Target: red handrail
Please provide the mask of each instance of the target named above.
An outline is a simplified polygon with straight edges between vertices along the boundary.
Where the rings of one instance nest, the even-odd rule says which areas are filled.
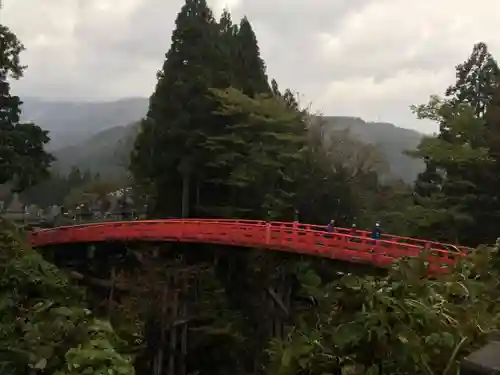
[[[270,222],[255,220],[209,219],[170,219],[164,220],[125,221],[92,223],[38,230],[30,234],[31,243],[36,247],[61,244],[118,241],[167,241],[209,243],[267,249],[337,259],[352,262],[368,262],[380,267],[388,266],[396,259],[406,256],[418,256],[423,248],[431,251],[432,255],[429,259],[436,270],[454,263],[459,256],[464,256],[462,252],[450,252],[436,245],[444,245],[430,241],[416,240],[420,245],[385,239],[375,240],[370,238],[367,231],[357,231],[362,235],[356,236],[349,234],[350,229],[336,228],[335,234],[325,232],[326,226],[321,226],[298,223]],[[403,238],[395,236],[391,238]]]
[[[391,234],[382,234],[380,239],[383,240],[392,241],[400,243],[406,243],[427,248],[430,246],[434,249],[440,249],[448,251],[457,252],[457,251],[466,253],[473,250],[473,249],[464,246],[438,242],[417,238],[408,237]],[[307,229],[325,232],[327,226],[323,225],[287,222],[269,222],[273,225],[281,225],[291,227],[295,225],[302,229]],[[371,238],[371,232],[366,230],[355,228],[349,228],[335,227],[335,232],[340,234],[351,235],[355,231],[357,237],[362,237]],[[266,223],[266,221],[254,220],[215,219],[202,219],[206,222],[228,222],[251,223]],[[186,220],[201,220],[199,219],[183,219]]]

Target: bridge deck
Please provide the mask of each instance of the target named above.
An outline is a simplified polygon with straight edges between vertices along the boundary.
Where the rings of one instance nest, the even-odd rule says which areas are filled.
[[[356,235],[352,235],[352,229],[335,228],[335,233],[327,233],[324,226],[295,223],[271,222],[247,220],[213,219],[171,219],[169,220],[153,220],[106,222],[59,227],[34,231],[30,235],[31,244],[35,247],[76,243],[85,243],[117,241],[158,241],[204,243],[260,248],[316,256],[353,262],[367,262],[380,267],[387,266],[395,260],[404,256],[418,256],[423,249],[430,251],[434,267],[440,268],[454,263],[459,256],[463,256],[468,249],[430,241],[389,235],[383,235],[380,240],[373,240],[367,231],[357,230]]]

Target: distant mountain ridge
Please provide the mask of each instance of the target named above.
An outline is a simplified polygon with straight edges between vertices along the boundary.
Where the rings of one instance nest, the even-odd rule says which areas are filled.
[[[337,129],[349,129],[350,134],[355,138],[365,143],[377,145],[383,153],[389,163],[390,173],[406,182],[413,182],[419,173],[424,170],[425,165],[422,160],[411,158],[403,152],[416,149],[421,140],[424,135],[414,130],[398,127],[394,124],[381,122],[366,122],[360,118],[353,117],[333,116],[324,116],[323,119],[329,125]]]
[[[73,165],[111,176],[116,176],[125,173],[127,155],[132,146],[135,135],[138,130],[138,121],[146,115],[149,103],[147,98],[127,98],[115,101],[99,102],[47,101],[35,98],[23,98],[23,120],[30,120],[50,131],[51,141],[50,148],[57,160],[54,167],[66,173]],[[325,123],[335,129],[348,129],[353,137],[363,142],[377,145],[386,157],[393,175],[407,182],[412,182],[425,166],[422,161],[410,158],[403,151],[415,149],[423,135],[417,131],[398,127],[393,124],[380,122],[366,122],[360,118],[343,116],[322,116]]]
[[[136,133],[139,129],[139,125],[135,122],[126,126],[118,126],[98,132],[98,133],[85,139],[78,144],[58,149],[52,152],[56,159],[54,166],[57,170],[64,173],[68,173],[74,165],[83,170],[90,170],[95,173],[99,173],[109,178],[118,178],[122,176],[126,173],[128,162],[128,154],[130,153]]]
[[[138,120],[146,115],[148,107],[148,98],[126,98],[114,101],[100,102],[58,101],[49,101],[41,99],[28,97],[23,99],[22,114],[22,121],[32,121],[50,132],[51,141],[49,149],[54,150],[69,146],[76,145],[100,132],[111,128],[123,126]]]

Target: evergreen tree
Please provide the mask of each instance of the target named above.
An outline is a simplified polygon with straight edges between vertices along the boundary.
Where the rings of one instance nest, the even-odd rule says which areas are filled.
[[[266,95],[258,95],[252,98],[235,89],[212,91],[220,104],[218,112],[225,126],[225,135],[214,137],[208,140],[221,149],[210,165],[217,173],[211,175],[209,181],[221,195],[215,206],[203,208],[215,216],[234,217],[259,218],[266,217],[270,219],[285,218],[291,219],[296,186],[298,167],[306,139],[306,131],[302,118],[303,114],[287,107],[283,101]]]
[[[277,82],[274,78],[271,81],[271,92],[274,97],[279,98],[286,104],[286,106],[293,110],[295,110],[299,111],[300,109],[299,103],[296,96],[290,89],[286,89],[284,93],[281,93]]]
[[[427,157],[425,160],[426,166],[425,170],[418,175],[416,180],[414,189],[416,194],[422,197],[428,197],[434,193],[439,191],[443,182],[443,175],[439,171],[437,166],[435,162],[431,160]]]
[[[62,176],[56,172],[52,171],[49,179],[44,180],[38,184],[23,191],[20,197],[21,201],[29,205],[34,204],[42,208],[48,207],[52,205],[61,205],[70,190],[66,176]]]
[[[228,76],[227,75],[228,80],[225,85],[225,87],[229,87],[234,83],[236,75],[236,67],[233,63],[233,59],[237,52],[237,41],[236,37],[238,33],[238,26],[233,23],[229,9],[224,9],[218,22],[219,30],[219,44],[222,55],[221,59],[221,63],[223,66],[223,70],[227,72]]]
[[[236,72],[235,77],[234,86],[248,96],[253,96],[260,93],[271,93],[268,81],[265,64],[260,55],[260,51],[255,33],[248,19],[245,16],[241,21],[236,37],[237,48],[234,57],[233,64]]]
[[[483,150],[491,148],[493,138],[489,123],[484,119],[493,101],[494,93],[500,79],[500,70],[495,60],[484,43],[478,43],[474,47],[471,55],[466,61],[456,67],[457,82],[446,90],[447,99],[443,101],[436,97],[432,97],[428,105],[419,107],[417,111],[420,117],[438,121],[440,130],[438,140],[430,141],[426,140],[427,144],[419,149],[433,150],[425,157],[426,171],[417,177],[415,188],[417,206],[422,206],[422,201],[427,208],[434,207],[433,219],[429,219],[428,215],[424,215],[429,226],[421,235],[429,234],[435,230],[448,232],[444,239],[452,240],[449,230],[456,225],[447,225],[445,221],[457,222],[442,213],[447,210],[463,224],[456,224],[468,233],[468,239],[462,239],[473,243],[494,241],[496,234],[494,229],[485,224],[494,220],[500,208],[495,192],[491,188],[494,184],[496,173],[492,155],[488,156],[489,162],[485,162],[482,158],[476,160],[471,164],[469,159],[465,164],[462,157],[465,150]],[[438,230],[434,225],[443,226],[443,231]],[[455,240],[461,237],[453,234]]]
[[[428,169],[420,175],[415,185],[415,198],[416,206],[411,208],[408,213],[413,218],[421,236],[432,236],[437,240],[467,244],[477,244],[481,237],[478,231],[481,227],[480,213],[478,209],[478,200],[481,196],[481,187],[476,182],[479,176],[475,174],[483,171],[492,164],[486,148],[478,146],[481,142],[474,141],[484,129],[484,120],[475,116],[474,109],[467,104],[455,104],[433,97],[427,105],[417,106],[413,108],[419,118],[433,119],[438,121],[442,127],[448,129],[446,138],[436,137],[425,137],[415,152],[409,154],[423,158],[427,161]]]
[[[21,191],[48,176],[48,169],[53,159],[51,155],[45,152],[44,147],[49,141],[48,132],[44,131],[39,127],[30,123],[20,123],[21,101],[18,97],[11,94],[8,78],[17,79],[22,77],[25,67],[20,64],[19,55],[25,49],[14,33],[5,26],[0,24],[0,183],[11,182],[15,190]]]
[[[473,108],[474,112],[477,117],[483,117],[493,97],[496,88],[500,81],[500,70],[496,61],[488,50],[487,44],[481,42],[474,45],[472,53],[465,62],[456,66],[456,83],[446,90],[446,96],[450,97],[452,104],[467,103]]]
[[[67,178],[69,186],[71,187],[75,187],[83,185],[84,179],[83,175],[78,167],[74,166],[73,166],[70,171]]]
[[[466,103],[472,107],[476,119],[484,119],[487,113],[491,114],[490,107],[493,103],[495,90],[500,82],[500,69],[496,61],[489,51],[487,45],[483,43],[477,43],[474,47],[471,55],[464,63],[457,66],[457,83],[449,88],[446,93],[450,98],[452,104]],[[455,171],[461,174],[461,179],[468,181],[474,186],[476,201],[470,206],[471,214],[475,220],[474,231],[478,240],[491,242],[496,239],[496,230],[493,226],[488,224],[497,220],[500,209],[499,195],[498,190],[493,188],[496,184],[497,169],[495,163],[491,163],[465,170]],[[489,120],[490,126],[487,121],[478,122],[478,128],[469,133],[467,140],[472,148],[485,147],[490,149],[495,147],[492,141],[495,137],[492,125],[494,121]],[[445,137],[450,134],[443,128],[440,137]],[[458,137],[464,138],[463,134],[457,134]],[[491,159],[495,160],[494,155],[490,155]]]
[[[277,81],[274,79],[272,79],[271,82],[271,90],[273,95],[277,97],[280,97],[281,95]]]
[[[207,94],[210,87],[226,87],[230,79],[230,72],[224,71],[224,53],[221,53],[219,34],[219,28],[205,0],[187,0],[176,18],[176,28],[173,33],[171,46],[159,75],[155,91],[151,97],[148,114],[142,123],[142,130],[137,139],[131,161],[132,172],[137,180],[154,185],[157,197],[157,211],[170,214],[188,216],[190,207],[189,199],[195,189],[192,183],[201,178],[199,174],[202,164],[209,158],[204,143],[208,133],[217,131],[218,125],[212,114],[214,107],[213,101]]]

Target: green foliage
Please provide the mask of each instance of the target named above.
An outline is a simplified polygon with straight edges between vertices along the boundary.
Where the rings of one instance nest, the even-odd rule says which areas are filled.
[[[52,170],[48,178],[33,186],[27,189],[20,194],[20,200],[25,204],[29,205],[34,204],[41,208],[47,208],[53,205],[63,206],[67,209],[73,209],[78,204],[84,203],[89,205],[93,203],[98,199],[104,200],[106,193],[115,191],[120,187],[124,185],[123,179],[113,179],[106,175],[106,179],[97,174],[93,175],[89,170],[83,171],[76,167],[72,167],[71,171],[66,175],[57,172]]]
[[[228,199],[216,209],[232,217],[281,218],[293,205],[293,186],[302,150],[305,146],[305,129],[302,113],[290,109],[281,101],[269,96],[262,95],[251,98],[235,89],[227,90],[212,90],[220,105],[216,115],[221,116],[221,122],[226,124],[222,135],[208,138],[206,143],[215,156],[208,164],[208,168],[216,171],[209,181],[223,191]],[[258,204],[261,209],[255,209]]]
[[[289,221],[297,213],[301,221],[325,223],[334,218],[343,227],[355,222],[364,228],[381,219],[386,230],[469,244],[492,240],[496,232],[494,226],[499,210],[500,116],[499,67],[483,43],[476,44],[469,60],[457,67],[457,83],[447,89],[445,100],[433,95],[428,104],[412,107],[417,117],[439,122],[440,135],[424,138],[410,156],[425,160],[427,168],[419,177],[412,193],[404,183],[381,183],[381,176],[389,176],[389,167],[379,148],[355,140],[350,129],[333,129],[304,110],[291,88],[281,92],[275,79],[269,84],[255,33],[247,17],[236,26],[226,10],[217,23],[205,0],[187,0],[176,18],[176,27],[145,118],[141,122],[129,165],[139,191],[161,216],[217,216]],[[455,374],[458,358],[470,352],[498,327],[498,248],[484,247],[457,264],[449,273],[430,279],[427,255],[398,262],[384,277],[346,275],[328,283],[309,268],[298,274],[305,295],[318,303],[297,316],[288,338],[271,342],[268,374],[334,374],[342,367],[350,374]],[[126,337],[140,354],[161,359],[166,342],[166,282],[172,275],[156,257],[148,265],[140,255],[147,275],[127,275],[119,304],[109,295],[109,318],[117,328],[92,316],[87,308],[82,290],[72,286],[61,272],[23,244],[12,228],[0,231],[0,370],[4,373],[87,374],[133,374],[131,348],[119,336]],[[272,265],[273,255],[249,252],[223,266],[220,256],[208,274],[196,274],[196,306],[189,317],[190,337],[187,359],[207,373],[247,373],[263,363],[261,350],[269,335],[261,325],[270,313],[261,292],[283,271],[284,264]],[[18,63],[22,45],[8,29],[0,25],[1,52],[0,79],[0,139],[5,140],[0,147],[0,182],[13,181],[20,190],[45,177],[52,158],[42,149],[48,141],[47,133],[32,124],[19,124],[20,99],[11,95],[7,78],[20,78],[24,68]],[[118,186],[75,169],[66,177],[54,175],[52,180],[24,192],[29,201],[43,195],[43,205],[64,200],[70,206],[102,200]],[[99,262],[89,267],[97,273],[109,266]],[[132,132],[122,148],[131,148]],[[115,157],[126,162],[123,152]]]
[[[496,331],[498,327],[498,273],[496,265],[498,261],[498,248],[482,248],[460,262],[447,273],[430,279],[427,258],[429,254],[422,254],[421,258],[404,259],[394,264],[387,277],[357,276],[347,274],[339,280],[325,285],[311,270],[301,277],[305,292],[317,299],[317,307],[307,311],[299,318],[295,327],[284,341],[273,341],[270,350],[271,359],[268,374],[314,374],[335,373],[340,365],[348,374],[381,374],[407,375],[456,374],[458,360],[482,344],[488,334]]]
[[[102,180],[100,178],[96,178],[87,182],[86,184],[76,187],[69,192],[64,201],[65,207],[72,208],[82,204],[90,208],[95,202],[100,202],[103,210],[105,210],[111,206],[111,203],[108,194],[112,193],[120,189],[123,186],[118,182]]]
[[[0,38],[2,42],[0,48],[0,137],[2,141],[0,145],[0,183],[12,182],[15,191],[21,191],[47,176],[49,166],[53,159],[51,155],[45,152],[44,147],[49,141],[48,133],[32,123],[20,123],[21,103],[19,97],[11,95],[10,90],[9,78],[18,79],[22,77],[25,67],[20,64],[19,55],[24,48],[16,36],[5,25],[0,25]]]
[[[172,45],[166,56],[162,70],[158,73],[158,81],[155,91],[150,100],[150,105],[147,117],[142,121],[142,129],[137,138],[131,160],[131,168],[135,178],[145,184],[153,184],[157,192],[156,209],[164,214],[188,216],[190,206],[189,199],[193,190],[192,182],[197,176],[199,166],[207,157],[203,140],[218,127],[212,118],[213,100],[207,96],[210,87],[223,87],[228,85],[231,74],[224,70],[223,60],[226,55],[224,50],[219,47],[219,29],[205,0],[187,0],[177,17],[175,30],[172,35]],[[158,194],[168,190],[171,194]]]
[[[248,19],[245,16],[241,21],[235,39],[236,48],[231,60],[235,70],[235,79],[232,83],[233,87],[237,88],[247,95],[252,97],[257,94],[269,93],[270,89],[267,77],[265,64],[261,57],[256,36]]]
[[[469,58],[463,63],[456,66],[456,83],[446,90],[446,96],[451,98],[453,104],[466,103],[473,109],[475,115],[480,118],[484,116],[495,92],[496,88],[500,82],[500,70],[496,61],[489,51],[487,45],[482,42],[474,44],[473,50]]]
[[[108,324],[95,320],[94,324],[88,327],[89,335],[89,339],[77,347],[69,349],[65,356],[66,365],[64,370],[56,372],[56,375],[72,375],[83,374],[110,375],[129,375],[134,373],[130,358],[125,357],[117,352],[116,347],[117,342],[113,343],[109,342],[109,337],[114,335],[113,328]]]
[[[14,374],[42,372],[46,374],[133,374],[134,370],[131,364],[131,359],[121,354],[119,349],[122,343],[107,323],[95,319],[85,307],[82,291],[70,285],[66,277],[54,266],[44,261],[40,255],[25,245],[20,233],[6,222],[2,221],[0,231],[0,354],[0,369],[3,374]]]
[[[457,84],[449,88],[446,100],[433,96],[428,104],[412,107],[417,117],[439,122],[439,137],[425,137],[410,155],[425,160],[428,169],[419,176],[413,193],[404,183],[381,184],[380,176],[389,175],[387,164],[376,147],[355,141],[349,131],[327,129],[304,110],[291,90],[280,91],[276,81],[268,82],[255,35],[246,17],[235,27],[227,10],[217,23],[204,0],[187,0],[177,18],[171,46],[158,77],[158,82],[132,153],[131,167],[135,180],[148,195],[153,194],[157,213],[163,215],[235,217],[291,220],[297,209],[301,221],[325,223],[333,218],[340,224],[349,225],[355,220],[364,227],[381,218],[400,232],[454,242],[477,243],[485,232],[478,229],[489,208],[483,203],[492,190],[485,188],[484,172],[492,173],[495,159],[486,129],[494,129],[492,92],[496,77],[496,64],[482,44],[476,45],[469,62],[457,67]],[[477,259],[460,262],[450,274],[430,280],[425,259],[410,259],[398,263],[386,277],[356,277],[350,274],[325,286],[317,275],[307,274],[306,291],[318,301],[318,306],[301,315],[287,340],[275,343],[271,351],[270,374],[334,374],[337,365],[348,367],[352,373],[421,374],[452,374],[456,369],[456,358],[471,350],[484,339],[485,332],[497,329],[493,270],[479,271]],[[230,314],[228,305],[218,304],[227,322],[197,327],[207,342],[231,346],[247,360],[249,352],[258,358],[257,346],[263,342],[261,332],[254,328],[254,337],[247,333],[256,319],[259,301],[257,291],[252,288],[242,303],[241,289],[249,285],[233,276],[226,291],[229,305],[245,306],[242,314]],[[267,259],[247,255],[242,257],[237,277],[252,275],[253,288],[272,276],[263,271]],[[246,368],[238,358],[231,357],[234,368]],[[486,263],[493,262],[493,256],[482,254]],[[213,293],[214,301],[222,295]]]
[[[410,207],[408,211],[417,228],[416,233],[422,236],[432,236],[436,239],[474,245],[484,242],[493,242],[496,237],[496,229],[490,223],[498,214],[497,193],[494,188],[496,171],[495,136],[493,114],[497,105],[494,96],[497,88],[500,69],[484,43],[475,44],[471,57],[463,64],[457,66],[457,82],[446,91],[447,99],[442,99],[437,96],[432,96],[428,104],[412,107],[418,118],[429,119],[439,123],[440,131],[438,137],[425,137],[416,150],[409,154],[425,160],[427,168],[418,178],[415,185],[415,207]]]
[[[218,192],[221,185],[233,187],[269,176],[269,170],[274,166],[270,151],[275,155],[280,155],[276,136],[274,146],[269,145],[265,151],[257,148],[266,136],[273,143],[272,121],[279,125],[288,119],[282,118],[276,103],[270,99],[266,101],[259,95],[270,91],[256,38],[249,21],[244,17],[238,28],[233,24],[229,12],[224,11],[218,24],[204,0],[188,0],[178,15],[170,49],[158,78],[158,84],[151,98],[148,116],[143,122],[131,160],[131,169],[135,179],[149,190],[155,190],[155,210],[163,215],[201,216],[214,215],[234,216],[234,212],[227,212],[228,201],[242,199],[229,196],[232,192]],[[225,114],[221,100],[210,93],[210,89],[224,89],[232,86],[248,96],[249,102],[237,97],[238,102],[227,105],[241,105],[240,112],[249,119],[248,123],[238,128],[237,123],[228,123],[229,116],[233,120],[236,114]],[[265,212],[276,209],[270,207],[287,205],[283,197],[274,197],[269,190],[261,191],[255,192],[256,200],[251,197],[247,204],[258,202],[257,198],[267,197]],[[227,181],[227,162],[236,156],[252,158],[253,163],[246,171],[244,165],[234,166],[234,174]],[[240,215],[248,217],[248,206],[235,211]],[[249,128],[256,132],[261,131],[267,126],[266,133],[258,140],[258,133],[250,134]],[[238,149],[237,142],[249,142],[244,150]],[[267,172],[256,171],[257,164],[267,167]],[[255,103],[249,105],[254,98],[263,108],[258,110]],[[269,111],[274,111],[279,118],[270,119]],[[229,139],[231,131],[235,131],[233,140]],[[280,129],[275,132],[284,134],[286,130]],[[290,112],[284,116],[298,117]],[[274,187],[284,192],[281,186]],[[168,195],[159,192],[170,191]],[[281,145],[287,140],[280,139]]]
[[[82,135],[77,139],[78,143],[70,147],[54,149],[53,154],[56,159],[52,165],[52,170],[62,175],[70,172],[72,166],[76,166],[82,170],[88,170],[114,180],[122,177],[128,173],[130,154],[134,147],[136,136],[140,129],[140,121],[137,121],[136,113],[140,115],[147,110],[148,98],[144,99],[135,99],[127,106],[121,102],[99,103],[99,108],[95,108],[84,102],[79,102],[69,115],[76,125],[67,125],[78,129],[86,119],[84,114],[91,110],[96,119],[96,124],[121,123],[131,125],[115,127],[101,131],[92,132],[93,136]],[[319,116],[321,122],[325,122],[325,128],[334,130],[349,129],[350,137],[361,142],[376,145],[389,164],[389,170],[385,178],[392,180],[401,179],[407,183],[413,183],[416,177],[424,168],[424,162],[418,159],[412,158],[402,154],[403,150],[415,149],[423,135],[414,130],[402,128],[386,123],[366,122],[358,118],[343,116]],[[50,113],[43,123],[53,123],[62,121],[66,118],[56,117],[56,109],[64,108],[62,101],[54,109],[50,104],[41,103],[41,112]],[[58,143],[57,134],[51,131],[51,147],[56,147]],[[28,111],[29,107],[24,102],[23,107],[27,115],[38,121],[36,114],[32,114]],[[118,112],[123,119],[118,118],[114,120],[109,118],[111,112]],[[88,111],[81,114],[79,109]],[[121,105],[118,109],[114,108],[117,104]]]
[[[301,154],[301,159],[297,175],[297,205],[300,210],[303,221],[326,223],[334,217],[339,225],[350,226],[355,218],[368,221],[371,219],[365,210],[375,203],[374,196],[378,186],[378,175],[386,170],[387,166],[386,161],[376,147],[354,140],[348,130],[335,130],[329,129],[328,124],[316,119],[309,120],[306,146]],[[372,226],[373,221],[365,223]]]

